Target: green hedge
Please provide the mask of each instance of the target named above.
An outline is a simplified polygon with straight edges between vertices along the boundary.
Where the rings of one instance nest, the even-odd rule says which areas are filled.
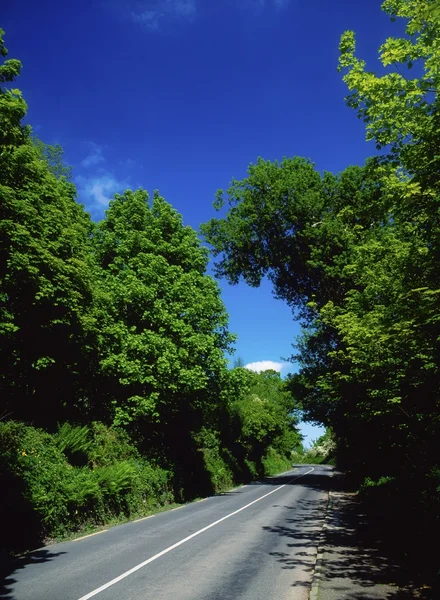
[[[172,474],[140,457],[124,432],[110,429],[101,424],[94,424],[89,428],[81,428],[64,424],[55,435],[17,422],[1,422],[0,427],[0,481],[2,490],[0,506],[6,528],[2,535],[2,549],[17,551],[34,546],[46,538],[60,537],[91,525],[99,525],[115,517],[144,514],[153,508],[173,502],[171,482]]]

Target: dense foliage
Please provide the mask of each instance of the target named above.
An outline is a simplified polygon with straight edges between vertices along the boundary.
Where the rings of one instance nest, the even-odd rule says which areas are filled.
[[[340,41],[340,67],[350,91],[347,102],[367,124],[367,139],[374,140],[379,153],[363,167],[350,167],[338,175],[318,173],[311,162],[298,158],[274,162],[260,160],[250,167],[246,179],[234,181],[226,193],[219,191],[216,204],[219,211],[227,202],[230,208],[223,218],[213,219],[204,226],[204,234],[218,256],[217,274],[235,283],[241,278],[256,286],[266,274],[273,283],[276,296],[287,301],[303,322],[304,330],[294,358],[300,362],[300,372],[291,378],[290,386],[309,418],[322,422],[335,432],[339,462],[362,482],[365,496],[373,500],[377,490],[378,510],[393,524],[404,549],[434,546],[440,512],[440,283],[439,279],[440,221],[439,153],[440,15],[438,3],[430,0],[387,0],[382,7],[394,18],[406,19],[406,37],[388,39],[379,50],[385,73],[379,76],[366,70],[365,62],[356,57],[354,32],[345,32]]]
[[[103,220],[95,224],[79,202],[59,146],[48,146],[31,136],[31,128],[23,123],[27,108],[19,91],[10,87],[20,72],[21,62],[12,58],[0,66],[0,354],[2,366],[0,377],[0,508],[5,524],[1,548],[17,551],[52,537],[118,518],[144,514],[158,506],[225,489],[237,482],[289,468],[291,450],[300,445],[291,395],[277,373],[254,374],[242,369],[228,369],[227,354],[232,351],[234,338],[227,329],[228,317],[215,280],[206,274],[208,257],[194,230],[184,225],[181,216],[155,191],[151,200],[145,190],[126,191],[112,200]],[[0,54],[7,56],[0,29]]]

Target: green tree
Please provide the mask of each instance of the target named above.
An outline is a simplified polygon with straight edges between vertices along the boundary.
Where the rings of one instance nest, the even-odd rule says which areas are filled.
[[[70,181],[72,177],[72,168],[64,163],[64,150],[59,144],[53,145],[46,144],[33,135],[33,142],[40,151],[41,155],[47,163],[50,171],[58,180],[63,176],[66,180]]]
[[[438,4],[424,1],[398,0],[383,3],[392,16],[408,18],[408,39],[388,40],[381,49],[384,65],[401,61],[409,67],[417,59],[421,64],[415,73],[423,73],[412,80],[394,72],[379,77],[365,71],[365,64],[354,56],[354,35],[349,32],[342,37],[340,64],[351,91],[348,101],[367,122],[368,134],[386,154],[368,162],[365,168],[351,167],[336,177],[327,173],[320,177],[309,163],[299,158],[274,164],[260,159],[243,181],[234,180],[227,194],[230,209],[223,219],[214,219],[203,227],[204,234],[218,256],[217,273],[235,284],[241,276],[253,286],[266,274],[273,283],[276,296],[286,300],[302,318],[305,330],[296,355],[302,368],[291,384],[309,416],[333,427],[348,457],[366,472],[382,457],[382,469],[395,469],[411,456],[422,463],[433,451],[438,423],[438,297],[439,236],[437,147],[438,123]],[[220,209],[226,195],[220,192],[216,203]],[[374,452],[367,441],[376,439]]]
[[[240,465],[243,472],[249,471],[252,476],[261,475],[265,472],[265,460],[271,452],[277,454],[281,461],[285,460],[284,468],[290,464],[291,451],[301,443],[301,436],[297,430],[298,416],[297,405],[278,372],[270,370],[258,374],[239,366],[228,373],[229,382],[224,387],[224,394],[228,389],[230,421],[224,434],[225,445],[230,449]]]
[[[12,84],[21,73],[22,63],[16,59],[7,59],[0,67],[0,151],[2,156],[27,140],[30,133],[29,127],[22,125],[21,121],[25,115],[27,110],[27,106],[21,95],[20,91],[14,88],[10,89],[1,84]],[[0,28],[0,54],[4,59],[8,55],[8,51],[4,43],[4,30]]]
[[[57,178],[52,174],[41,148],[33,143],[30,137],[30,128],[21,124],[26,111],[26,105],[19,92],[1,87],[0,92],[0,300],[0,354],[2,365],[0,391],[5,404],[5,412],[17,419],[23,419],[49,426],[64,417],[77,417],[87,409],[88,399],[86,390],[89,337],[93,328],[89,309],[92,302],[92,275],[89,263],[88,241],[91,229],[90,219],[75,199],[75,187],[63,177]],[[10,84],[20,72],[21,64],[16,60],[7,60],[0,68],[0,82]],[[0,51],[6,57],[1,31]]]
[[[228,316],[221,300],[217,283],[206,274],[207,252],[202,248],[194,230],[183,225],[181,216],[156,192],[150,203],[147,192],[140,190],[117,195],[111,202],[105,219],[97,225],[94,240],[96,257],[101,269],[101,304],[99,320],[101,333],[100,365],[113,422],[139,430],[150,448],[164,448],[163,452],[170,460],[181,463],[194,445],[192,436],[207,422],[215,427],[220,379],[227,365],[224,353],[230,350],[233,338],[227,331]],[[188,459],[185,464],[188,472],[192,461]]]
[[[275,296],[284,300],[307,320],[315,317],[315,305],[322,306],[328,301],[343,297],[350,280],[350,273],[346,268],[349,262],[350,250],[368,230],[387,219],[386,207],[380,203],[380,185],[373,165],[365,167],[350,167],[337,176],[327,172],[321,177],[310,161],[298,157],[272,162],[260,159],[248,168],[248,176],[242,180],[235,180],[225,194],[221,189],[217,195],[216,207],[220,210],[226,202],[230,209],[223,218],[213,219],[202,226],[202,232],[216,255],[222,257],[215,263],[216,275],[227,278],[234,285],[242,278],[251,285],[258,286],[265,275],[273,283]]]
[[[353,31],[346,31],[341,37],[339,67],[344,73],[344,80],[350,91],[347,101],[348,106],[355,109],[366,124],[367,140],[374,140],[378,149],[386,149],[388,159],[393,167],[399,168],[388,181],[393,195],[398,189],[401,197],[408,199],[415,195],[429,197],[438,195],[440,156],[438,152],[440,122],[438,97],[440,80],[440,49],[438,43],[440,35],[440,8],[437,0],[386,0],[382,5],[383,10],[389,14],[393,20],[400,18],[406,20],[406,37],[389,37],[379,49],[380,60],[388,72],[378,75],[366,70],[366,63],[355,55],[355,35]]]

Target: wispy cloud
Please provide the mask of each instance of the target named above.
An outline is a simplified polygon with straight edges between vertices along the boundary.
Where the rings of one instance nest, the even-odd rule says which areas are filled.
[[[258,361],[246,364],[245,367],[247,369],[256,372],[262,372],[268,370],[272,370],[280,372],[285,365],[284,363],[277,362],[269,360],[264,360],[262,361]]]
[[[254,13],[261,14],[261,12],[267,8],[275,8],[276,10],[280,10],[285,8],[289,6],[294,0],[234,0],[234,2],[238,2],[238,5],[242,8],[248,9],[253,11]]]
[[[89,149],[89,153],[80,163],[82,167],[88,168],[94,166],[106,161],[103,155],[103,147],[93,142],[88,142]]]
[[[79,201],[83,203],[93,216],[102,217],[103,211],[107,208],[110,201],[116,193],[120,193],[130,187],[129,181],[119,179],[110,173],[106,172],[91,177],[77,176],[75,182],[77,186]]]
[[[196,0],[140,0],[133,3],[130,9],[130,17],[136,23],[150,30],[155,31],[159,30],[161,25],[161,21],[167,19],[193,21],[197,14],[197,9]]]
[[[118,165],[103,167],[103,163],[108,163],[104,154],[105,147],[95,142],[90,141],[85,144],[88,150],[88,154],[79,162],[80,172],[74,179],[77,188],[78,200],[83,203],[94,218],[102,218],[103,214],[109,203],[116,193],[121,193],[126,189],[131,187],[130,177],[121,173],[126,172],[129,166],[134,166],[135,162],[128,158],[123,161],[119,161]]]

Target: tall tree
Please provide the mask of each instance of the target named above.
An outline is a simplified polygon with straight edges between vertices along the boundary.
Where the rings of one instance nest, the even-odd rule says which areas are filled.
[[[234,180],[226,196],[230,209],[222,219],[214,219],[202,228],[219,259],[216,272],[235,284],[240,277],[255,286],[267,273],[277,296],[286,300],[301,316],[305,331],[298,345],[299,374],[292,376],[289,386],[309,417],[330,426],[337,435],[340,459],[359,476],[394,482],[394,489],[414,490],[405,499],[405,510],[430,516],[424,527],[419,516],[415,521],[419,530],[430,536],[438,519],[440,404],[440,307],[439,303],[440,215],[439,210],[438,99],[440,59],[439,4],[428,0],[387,0],[382,7],[393,17],[407,19],[407,35],[403,38],[389,38],[381,48],[382,63],[391,71],[379,76],[366,71],[365,63],[356,57],[353,32],[342,35],[340,65],[351,93],[347,101],[367,123],[367,138],[374,140],[382,154],[367,162],[365,168],[349,168],[338,176],[314,174],[311,163],[297,159],[274,163],[259,160],[243,181]],[[220,193],[216,203],[220,209],[226,195]]]
[[[88,258],[88,242],[91,228],[90,219],[75,199],[75,187],[64,178],[53,175],[41,148],[33,143],[30,137],[30,128],[22,123],[27,107],[19,92],[1,86],[0,93],[0,291],[0,352],[2,367],[0,385],[6,413],[13,417],[49,426],[64,418],[76,418],[87,409],[87,394],[85,390],[88,337],[92,329],[90,317],[92,276]],[[20,72],[21,62],[7,59],[0,69],[0,83],[11,83]],[[0,50],[3,57],[7,54],[0,31]]]
[[[150,203],[147,192],[140,190],[117,195],[111,202],[105,219],[98,224],[94,238],[94,247],[102,273],[102,307],[100,312],[101,344],[101,369],[106,381],[112,422],[136,428],[141,431],[151,449],[163,447],[163,452],[174,461],[181,463],[192,444],[192,434],[197,432],[204,422],[215,425],[220,380],[226,365],[224,353],[229,350],[233,339],[226,328],[228,318],[215,281],[205,273],[207,265],[207,252],[201,245],[194,230],[183,225],[181,216],[156,192]],[[185,467],[190,470],[189,458]]]

